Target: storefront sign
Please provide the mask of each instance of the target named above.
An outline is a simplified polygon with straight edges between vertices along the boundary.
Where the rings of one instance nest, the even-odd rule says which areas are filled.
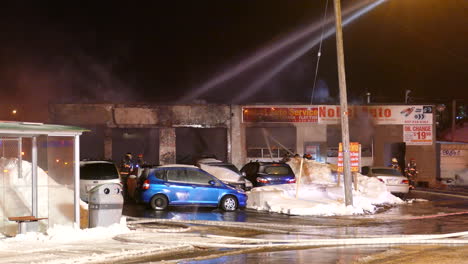
[[[361,156],[360,153],[360,144],[357,142],[350,142],[350,160],[351,172],[359,172],[360,170],[360,160]],[[342,173],[344,169],[343,160],[343,150],[342,143],[339,144],[338,163],[338,172]]]
[[[459,157],[463,156],[463,154],[464,150],[450,149],[441,149],[441,156],[444,157]]]
[[[403,134],[404,142],[408,145],[432,145],[433,141],[433,138],[432,125],[404,125],[403,130],[404,128]]]
[[[305,107],[301,108],[291,107],[243,107],[242,116],[244,122],[300,122],[317,123],[317,107]]]
[[[380,125],[387,124],[432,124],[433,118],[433,111],[432,106],[412,105],[404,105],[394,106],[391,105],[387,106],[349,106],[348,111],[344,114],[347,114],[350,120],[368,118],[372,118],[373,122]],[[330,105],[320,105],[318,108],[318,123],[323,124],[339,124],[342,113],[340,106]]]

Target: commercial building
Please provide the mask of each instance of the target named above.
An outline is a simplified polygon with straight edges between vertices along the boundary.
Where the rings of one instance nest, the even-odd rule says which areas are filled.
[[[85,127],[93,132],[82,135],[81,148],[82,158],[106,158],[118,162],[126,152],[139,153],[144,154],[146,161],[155,164],[184,163],[193,163],[195,159],[202,156],[213,155],[222,160],[230,161],[239,167],[251,160],[279,160],[287,153],[310,154],[319,162],[337,163],[338,145],[341,140],[340,119],[340,106],[332,105],[183,105],[88,104],[55,104],[50,106],[50,114],[52,122]],[[393,157],[399,158],[401,168],[405,166],[405,160],[412,158],[417,160],[419,171],[417,184],[425,186],[434,185],[438,176],[435,136],[435,125],[432,105],[365,105],[361,106],[350,106],[347,112],[350,120],[350,138],[352,142],[358,142],[361,146],[361,165],[388,165]]]

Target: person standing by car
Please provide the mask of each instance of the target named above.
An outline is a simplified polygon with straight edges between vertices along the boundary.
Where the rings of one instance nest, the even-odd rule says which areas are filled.
[[[121,180],[123,188],[124,196],[125,197],[128,195],[127,182],[129,175],[133,173],[135,168],[135,166],[131,152],[127,152],[122,160],[120,164],[120,170]]]
[[[122,160],[120,164],[120,173],[125,175],[129,175],[133,170],[135,166],[134,163],[132,155],[130,152],[127,152]]]
[[[391,161],[391,163],[390,167],[397,170],[397,171],[402,172],[397,159],[396,157],[393,157]]]
[[[407,177],[410,183],[410,189],[414,189],[414,182],[416,178],[418,173],[416,165],[416,162],[414,158],[411,158],[406,168],[405,169],[405,174]]]
[[[139,168],[142,168],[145,164],[146,166],[146,162],[144,161],[143,154],[142,155],[141,153],[137,155],[137,158],[135,166]]]

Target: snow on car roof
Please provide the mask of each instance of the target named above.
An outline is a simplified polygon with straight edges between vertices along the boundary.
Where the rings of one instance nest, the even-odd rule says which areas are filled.
[[[113,163],[112,161],[100,160],[83,160],[85,161],[80,161],[80,164],[89,164],[104,163]]]
[[[205,158],[198,160],[198,163],[222,163],[222,161],[214,158]]]
[[[166,165],[162,165],[158,167],[162,167],[164,168],[169,167],[181,167],[196,168],[198,169],[199,168],[193,165],[179,164],[168,164]]]

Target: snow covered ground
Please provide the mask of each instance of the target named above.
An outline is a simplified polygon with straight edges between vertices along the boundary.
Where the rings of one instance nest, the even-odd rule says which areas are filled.
[[[357,178],[358,184],[357,190],[353,190],[353,205],[345,206],[344,186],[342,178],[339,187],[329,165],[303,159],[302,172],[301,169],[301,159],[293,159],[288,163],[296,174],[297,184],[274,185],[254,188],[248,194],[248,202],[247,207],[253,209],[278,213],[293,215],[316,215],[325,216],[362,214],[375,212],[379,205],[404,203],[404,201],[387,191],[385,184],[374,178],[367,177],[359,174]]]
[[[123,216],[121,223],[106,228],[102,227],[87,229],[59,226],[48,229],[46,234],[38,233],[21,234],[11,238],[0,238],[0,263],[32,263],[87,263],[112,259],[116,261],[134,256],[151,255],[160,252],[167,252],[173,250],[183,250],[190,249],[191,245],[180,243],[166,243],[162,242],[149,245],[138,243],[128,243],[114,238],[117,237],[140,238],[146,234],[128,229]],[[385,185],[378,180],[360,175],[358,177],[358,189],[353,191],[353,206],[346,206],[344,202],[344,195],[343,184],[338,186],[329,165],[317,163],[312,161],[305,161],[302,171],[303,175],[300,179],[300,184],[275,185],[256,188],[249,192],[248,207],[254,209],[293,215],[319,215],[323,216],[374,213],[378,205],[404,203],[401,199],[387,192]],[[298,161],[291,161],[290,165],[299,177],[300,164]],[[147,236],[154,237],[155,235],[150,232]]]

